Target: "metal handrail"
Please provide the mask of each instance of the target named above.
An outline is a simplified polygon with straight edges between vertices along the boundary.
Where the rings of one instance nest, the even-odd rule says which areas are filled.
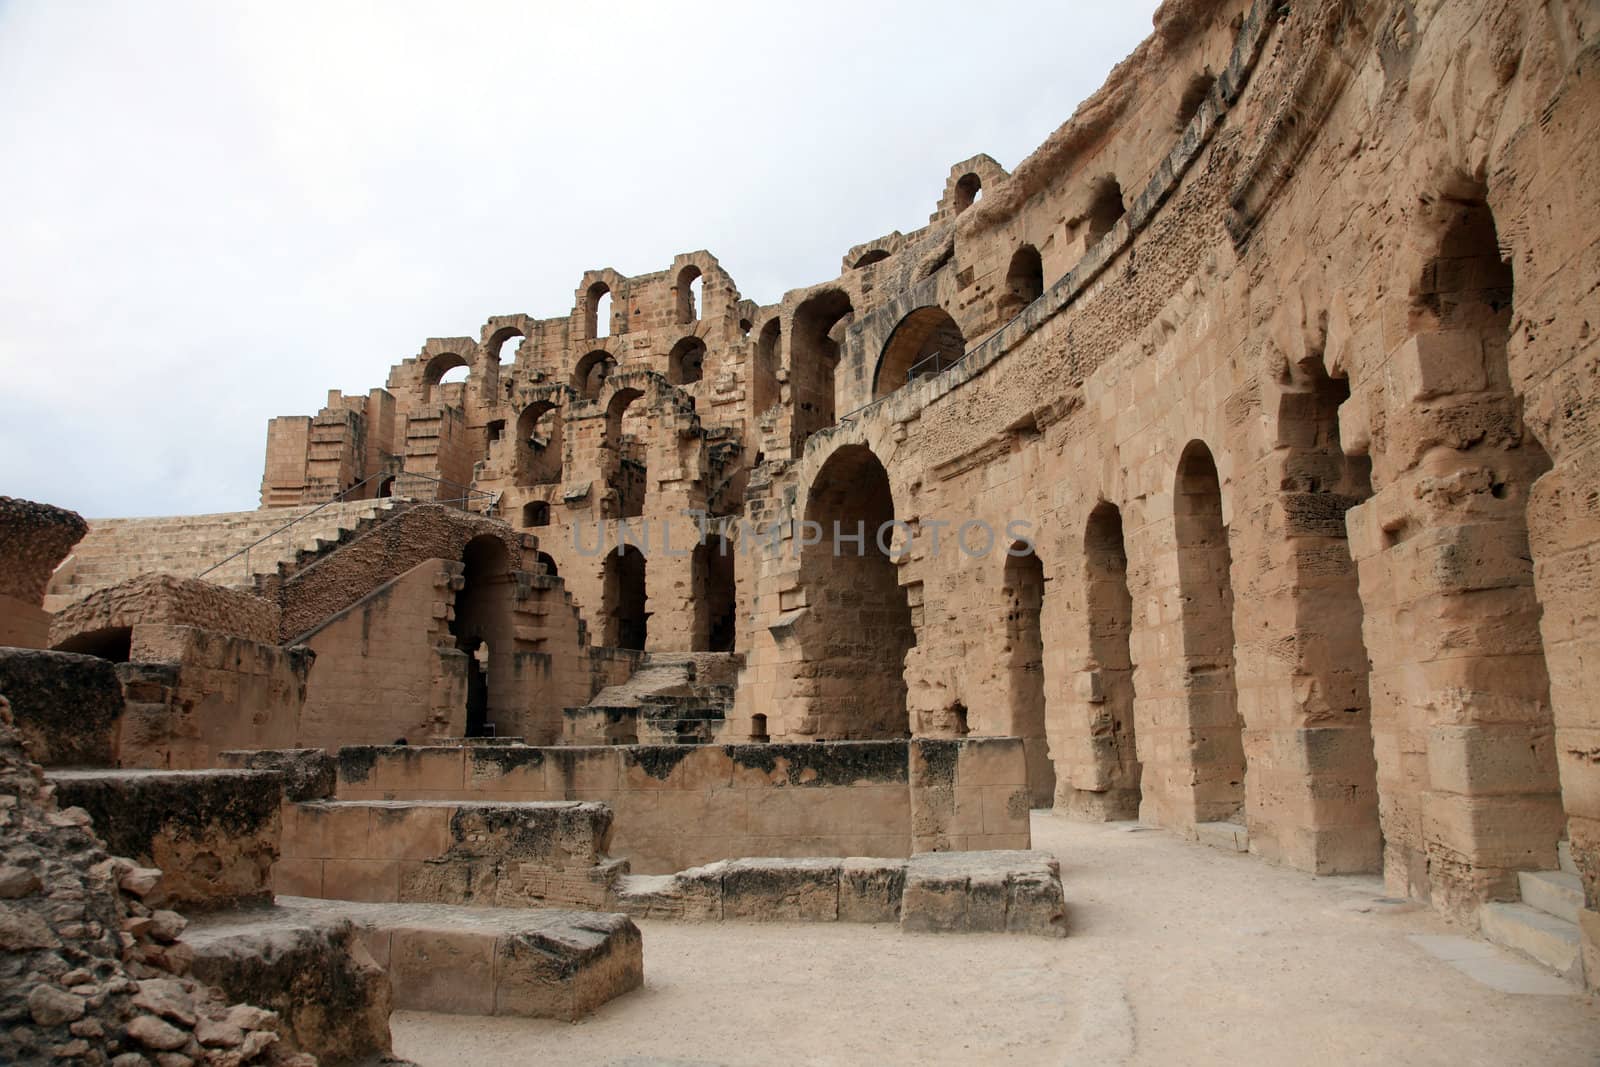
[[[476,496],[489,497],[489,502],[483,511],[486,516],[491,515],[498,505],[499,494],[475,489],[468,485],[415,472],[377,472],[344,489],[306,513],[295,518],[214,564],[195,576],[202,579],[240,556],[244,556],[246,575],[250,575],[249,558],[250,551],[291,528],[309,519],[324,509],[336,503],[346,502],[346,497],[375,479],[404,477],[420,479],[434,484],[454,486],[468,490],[466,496],[430,501],[442,504],[465,504]],[[402,497],[393,499],[409,499]]]

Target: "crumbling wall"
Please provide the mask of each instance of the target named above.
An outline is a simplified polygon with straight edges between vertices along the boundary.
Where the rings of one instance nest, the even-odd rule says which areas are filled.
[[[192,627],[257,642],[274,643],[278,638],[280,612],[274,604],[255,596],[200,580],[165,574],[146,574],[94,592],[55,613],[51,621],[50,647],[69,647],[72,639],[110,629],[129,629],[142,623]]]
[[[88,530],[88,524],[75,512],[0,495],[0,646],[42,648],[48,645],[50,617],[42,608],[51,575]]]

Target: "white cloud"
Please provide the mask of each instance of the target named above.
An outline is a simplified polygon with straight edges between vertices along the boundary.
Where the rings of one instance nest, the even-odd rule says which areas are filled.
[[[860,241],[925,224],[952,162],[983,150],[1012,167],[1041,141],[1148,31],[1155,0],[1088,5],[818,2],[806,5],[454,3],[58,3],[16,0],[0,9],[0,232],[7,236],[0,283],[0,492],[63,504],[93,516],[196,512],[254,507],[268,417],[316,411],[330,388],[365,392],[430,336],[472,335],[491,313],[565,314],[583,269],[608,265],[630,274],[662,269],[676,252],[709,247],[753,300],[834,276],[843,251]]]

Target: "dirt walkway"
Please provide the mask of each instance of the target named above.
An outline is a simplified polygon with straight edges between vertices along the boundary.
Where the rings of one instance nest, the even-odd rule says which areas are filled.
[[[646,985],[579,1024],[399,1013],[394,1018],[396,1051],[427,1067],[557,1064],[686,1065],[910,1063],[1129,1064],[1373,1064],[1560,1067],[1600,1063],[1600,1004],[1580,996],[1514,996],[1487,988],[1423,951],[1406,935],[1457,933],[1425,910],[1384,902],[1377,878],[1317,879],[1151,832],[1078,824],[1036,812],[1034,842],[1061,857],[1072,934],[1060,941],[1017,937],[904,935],[895,928],[840,925],[681,925],[644,921]]]

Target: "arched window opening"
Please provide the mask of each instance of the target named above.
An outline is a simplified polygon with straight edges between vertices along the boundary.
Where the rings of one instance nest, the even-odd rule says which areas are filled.
[[[614,370],[617,363],[611,353],[604,350],[594,350],[582,357],[575,366],[571,385],[584,399],[592,401],[598,399],[605,381]]]
[[[981,199],[982,193],[982,187],[981,180],[977,174],[969,172],[959,179],[956,186],[954,204],[956,212],[959,214]]]
[[[522,511],[522,527],[527,528],[545,527],[549,525],[550,519],[550,506],[548,502],[542,501],[533,501],[524,505]]]
[[[876,249],[867,252],[860,256],[853,265],[853,269],[860,269],[888,259],[890,255],[888,251],[881,249]]]
[[[647,609],[646,580],[646,561],[638,548],[628,544],[619,551],[608,552],[603,566],[602,610],[603,626],[602,643],[608,647],[637,650],[643,650],[646,646],[649,613]]]
[[[92,656],[118,663],[130,662],[132,633],[131,627],[110,627],[77,634],[53,647],[55,651],[75,653]]]
[[[735,557],[730,543],[719,535],[710,535],[695,548],[692,561],[693,596],[695,608],[692,647],[694,651],[717,652],[733,652],[735,647],[736,627]]]
[[[702,306],[703,278],[698,267],[691,265],[680,270],[676,286],[677,308],[677,323],[682,324],[694,323],[699,317]]]
[[[741,336],[747,336],[753,330],[753,324],[750,319],[741,318],[738,324],[738,328]]]
[[[668,380],[677,385],[687,385],[702,381],[707,350],[703,341],[696,337],[688,337],[679,341],[668,354]]]
[[[1223,513],[1219,476],[1207,445],[1195,440],[1184,449],[1177,473],[1174,500],[1183,655],[1188,736],[1192,760],[1193,806],[1196,822],[1243,822],[1246,797],[1246,761],[1235,674],[1234,598],[1231,581],[1231,555]]]
[[[754,414],[765,413],[781,401],[781,390],[779,379],[779,345],[781,333],[780,320],[775,316],[764,325],[757,339],[751,383]]]
[[[585,305],[585,323],[587,337],[596,339],[607,337],[611,334],[613,301],[610,287],[605,282],[595,282],[587,291]]]
[[[1142,766],[1138,760],[1134,718],[1134,690],[1130,640],[1133,605],[1127,579],[1127,561],[1120,510],[1113,504],[1101,501],[1090,514],[1084,538],[1086,624],[1088,628],[1088,670],[1097,677],[1097,684],[1088,687],[1087,723],[1095,789],[1074,789],[1070,803],[1073,815],[1108,821],[1138,818],[1141,799]]]
[[[1033,245],[1024,245],[1015,252],[1008,267],[1005,292],[1000,299],[1000,313],[1002,320],[1009,320],[1042,296],[1044,287],[1042,257]]]
[[[536,558],[540,568],[540,572],[550,577],[559,577],[559,571],[555,560],[548,552],[542,551],[538,551]]]
[[[1008,551],[1004,570],[1005,626],[1011,719],[1006,733],[1023,738],[1031,807],[1046,808],[1053,806],[1055,787],[1055,770],[1049,755],[1046,737],[1044,655],[1041,620],[1045,591],[1045,577],[1042,563],[1031,546],[1017,543]]]
[[[807,699],[804,714],[816,723],[816,736],[847,740],[901,738],[909,734],[904,660],[917,641],[906,591],[898,582],[898,567],[892,557],[895,507],[887,472],[875,455],[863,445],[842,446],[827,460],[809,491],[805,517],[829,533],[820,544],[803,547],[799,578],[806,591],[808,615],[801,640],[809,659],[828,662],[828,674]],[[844,535],[865,534],[860,542],[831,538],[835,525]]]
[[[751,719],[750,742],[761,744],[769,743],[770,739],[768,728],[768,720],[765,714],[757,713],[752,715]]]
[[[525,339],[524,335],[519,331],[512,329],[506,329],[499,332],[492,338],[490,348],[497,353],[498,362],[503,367],[513,364],[519,348]]]
[[[647,489],[647,456],[648,416],[644,405],[634,405],[643,395],[639,389],[619,389],[608,404],[605,445],[609,453],[606,461],[608,486],[612,490],[611,517],[628,518],[644,515]]]
[[[1092,248],[1113,229],[1126,213],[1121,186],[1114,177],[1106,177],[1097,182],[1093,188],[1090,204],[1087,214],[1087,248]]]
[[[467,382],[469,375],[468,364],[462,356],[456,353],[442,353],[432,358],[425,367],[423,375],[423,402],[431,402],[443,398],[439,386]]]
[[[377,490],[375,495],[379,498],[387,498],[392,497],[395,479],[391,476],[386,476],[379,481]]]
[[[806,299],[795,311],[791,340],[790,392],[794,410],[794,443],[798,448],[811,434],[835,424],[835,380],[843,334],[853,320],[854,310],[847,295],[839,290],[828,290]]]
[[[958,362],[965,353],[965,338],[955,320],[941,307],[931,306],[913,310],[895,328],[881,355],[874,381],[873,395],[875,399],[889,394],[914,379],[935,375]]]
[[[1190,78],[1180,99],[1176,119],[1176,129],[1180,133],[1186,129],[1208,97],[1215,83],[1215,76],[1208,70]]]
[[[563,423],[560,411],[551,402],[537,402],[525,408],[518,419],[516,433],[517,463],[515,484],[521,487],[560,483],[563,466]]]

